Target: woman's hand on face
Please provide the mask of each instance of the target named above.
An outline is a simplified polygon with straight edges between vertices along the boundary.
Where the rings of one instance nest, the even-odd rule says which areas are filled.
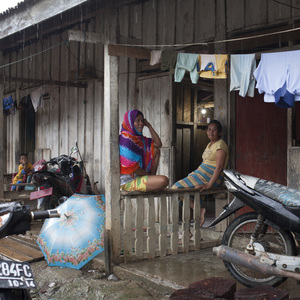
[[[149,127],[150,125],[151,124],[147,121],[148,120],[144,118],[143,120],[144,126]]]

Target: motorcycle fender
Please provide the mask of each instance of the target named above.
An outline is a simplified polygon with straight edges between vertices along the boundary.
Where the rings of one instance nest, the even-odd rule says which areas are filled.
[[[41,197],[43,198],[39,198],[37,201],[37,210],[42,210],[44,206],[44,204],[48,201],[48,197]]]
[[[245,204],[240,200],[236,197],[234,197],[234,198],[231,202],[231,203],[225,206],[224,207],[222,212],[221,213],[208,227],[211,227],[217,224],[225,219],[234,213],[238,210],[245,206]]]
[[[30,196],[30,200],[33,200],[49,196],[53,194],[53,187],[52,187],[45,189],[36,191],[31,193]]]

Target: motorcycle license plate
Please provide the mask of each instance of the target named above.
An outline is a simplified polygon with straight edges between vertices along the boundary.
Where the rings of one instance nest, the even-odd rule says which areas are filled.
[[[41,198],[52,195],[53,193],[53,187],[52,187],[45,189],[36,191],[31,193],[30,196],[30,200],[38,199]]]
[[[36,284],[33,277],[33,273],[31,269],[30,264],[25,262],[17,262],[1,260],[0,258],[0,288],[18,288],[22,289],[31,288],[36,288]]]

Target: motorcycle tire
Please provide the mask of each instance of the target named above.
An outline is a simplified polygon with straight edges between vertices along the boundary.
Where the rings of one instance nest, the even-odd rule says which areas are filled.
[[[240,216],[230,223],[223,235],[222,244],[237,250],[244,252],[250,240],[251,233],[253,234],[257,218],[257,213],[251,212]],[[254,242],[253,246],[261,251],[264,251],[279,254],[292,256],[296,255],[296,245],[291,233],[282,229],[276,229],[268,225],[267,233],[261,236]],[[270,285],[274,287],[284,282],[287,278],[265,275],[260,272],[249,269],[233,263],[224,261],[225,266],[235,279],[247,287],[253,287],[261,285]]]
[[[32,299],[29,290],[25,289],[0,289],[0,299],[7,300],[28,300]]]
[[[53,194],[49,196],[48,196],[44,203],[43,207],[43,211],[44,210],[54,209],[65,201],[65,199],[61,200],[63,197]]]

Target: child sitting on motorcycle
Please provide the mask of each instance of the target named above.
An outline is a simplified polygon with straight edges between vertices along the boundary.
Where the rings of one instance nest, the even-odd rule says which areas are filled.
[[[18,168],[18,170],[19,170],[17,174],[13,179],[13,184],[18,184],[23,182],[24,175],[31,175],[34,170],[34,168],[32,164],[28,161],[28,157],[26,153],[21,153],[19,157],[19,160],[20,164]],[[18,186],[12,186],[11,189],[12,191],[17,190],[17,191],[21,188]]]

